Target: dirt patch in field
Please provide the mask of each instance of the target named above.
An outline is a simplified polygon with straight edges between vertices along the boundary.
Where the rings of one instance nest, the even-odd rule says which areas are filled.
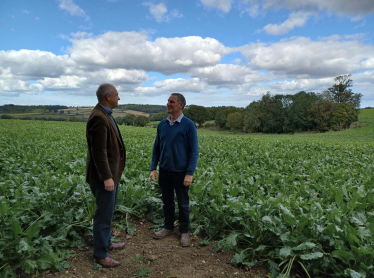
[[[106,269],[102,268],[97,270],[93,269],[94,262],[92,256],[93,251],[91,246],[86,248],[73,250],[76,252],[76,256],[68,260],[70,268],[58,273],[52,273],[46,272],[41,274],[37,277],[58,277],[62,278],[85,277],[99,278],[112,277],[125,277],[176,278],[240,278],[244,277],[263,278],[268,277],[268,273],[264,266],[246,269],[233,267],[230,263],[233,253],[231,252],[214,252],[214,242],[208,246],[199,247],[198,244],[203,239],[192,235],[191,246],[184,248],[180,246],[179,238],[177,234],[171,235],[161,240],[156,240],[152,238],[153,232],[150,228],[152,224],[146,221],[132,220],[137,230],[135,236],[130,236],[123,233],[117,234],[117,238],[122,241],[126,240],[127,244],[124,250],[111,251],[110,256],[121,262],[121,266],[111,269]],[[139,275],[141,269],[149,271],[148,276],[136,276],[136,271]]]
[[[128,114],[141,115],[149,117],[149,114],[148,113],[132,110],[124,110],[124,112]]]

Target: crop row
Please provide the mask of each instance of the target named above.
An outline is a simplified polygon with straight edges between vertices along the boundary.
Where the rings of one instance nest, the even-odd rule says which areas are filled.
[[[258,136],[228,135],[199,131],[200,156],[194,183],[191,188],[191,228],[194,233],[206,236],[205,244],[218,239],[216,250],[235,250],[236,254],[232,260],[232,264],[251,266],[265,262],[275,278],[281,273],[287,278],[294,265],[312,277],[321,277],[326,274],[344,277],[369,277],[374,274],[374,249],[372,241],[374,233],[374,165],[373,144],[365,139],[366,134],[356,135],[363,139],[358,143],[343,136],[341,143],[337,137],[322,136],[320,141],[315,135],[308,136]],[[86,148],[85,135],[85,125],[81,123],[3,120],[0,126],[0,274],[5,277],[11,277],[24,272],[28,273],[48,269],[61,270],[68,266],[64,258],[75,255],[69,248],[87,245],[83,238],[92,233],[92,219],[95,207],[94,202],[84,176]],[[146,216],[157,225],[162,221],[162,206],[158,186],[149,181],[149,168],[155,129],[120,126],[127,148],[127,163],[118,197],[118,209],[128,233],[133,233],[134,229],[125,215]]]

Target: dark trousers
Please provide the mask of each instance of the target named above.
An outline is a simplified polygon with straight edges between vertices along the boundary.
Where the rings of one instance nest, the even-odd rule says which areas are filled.
[[[97,260],[103,259],[108,256],[108,252],[107,248],[112,245],[111,238],[111,226],[112,220],[115,210],[118,189],[118,185],[115,185],[114,191],[109,191],[105,190],[104,186],[91,186],[91,190],[96,199],[96,209],[94,218],[93,233],[94,250],[93,257]]]
[[[189,187],[184,186],[184,179],[186,175],[186,172],[172,172],[160,169],[159,178],[159,184],[161,188],[163,204],[164,218],[165,216],[164,228],[169,229],[173,229],[175,220],[175,212],[174,189],[176,194],[178,203],[179,215],[179,229],[180,233],[188,233],[189,221],[189,194],[188,196]]]

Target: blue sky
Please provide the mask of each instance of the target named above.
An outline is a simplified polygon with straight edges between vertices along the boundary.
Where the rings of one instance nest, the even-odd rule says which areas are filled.
[[[294,94],[302,90],[320,93],[333,85],[335,76],[351,73],[353,82],[353,91],[362,94],[361,107],[374,106],[374,0],[348,0],[172,0],[157,1],[113,0],[1,0],[0,5],[0,105],[13,103],[25,105],[48,104],[59,104],[71,106],[90,106],[96,103],[95,91],[101,83],[111,83],[117,87],[121,98],[120,103],[155,104],[165,104],[170,93],[177,92],[184,94],[188,104],[211,106],[232,105],[243,108],[270,90],[270,94]]]

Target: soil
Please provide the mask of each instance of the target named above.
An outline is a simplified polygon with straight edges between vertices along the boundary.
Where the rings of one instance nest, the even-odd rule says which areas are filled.
[[[135,277],[164,278],[240,278],[244,277],[259,278],[269,277],[264,265],[253,268],[237,268],[231,265],[230,261],[234,253],[232,252],[214,252],[214,242],[207,246],[200,246],[197,244],[204,239],[190,234],[191,244],[189,247],[180,247],[180,239],[177,233],[164,238],[160,240],[153,239],[153,232],[150,228],[153,224],[147,221],[132,219],[132,222],[137,230],[134,236],[127,235],[123,232],[112,231],[121,242],[126,241],[127,245],[123,250],[119,250],[111,251],[109,255],[113,258],[121,262],[120,266],[111,269],[105,268],[94,269],[94,261],[92,255],[93,251],[92,246],[84,248],[75,249],[76,256],[68,259],[70,268],[58,273],[45,272],[38,275],[33,275],[29,277],[49,277],[72,278],[84,277],[95,278],[118,277],[130,278]],[[148,276],[136,276],[135,272],[145,268],[149,272]]]

